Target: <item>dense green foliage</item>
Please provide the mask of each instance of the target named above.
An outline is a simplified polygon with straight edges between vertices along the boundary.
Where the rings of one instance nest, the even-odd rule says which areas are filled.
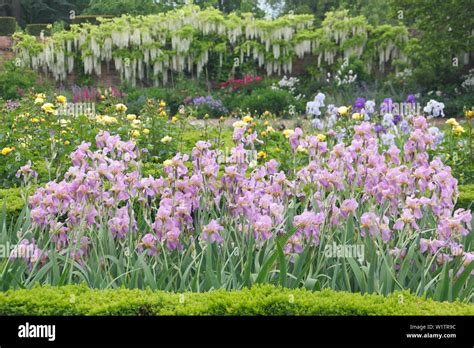
[[[23,95],[25,91],[37,85],[38,75],[32,71],[23,67],[16,66],[14,61],[9,61],[4,64],[0,66],[0,96],[6,100],[11,99],[16,99],[22,95]]]
[[[36,36],[40,36],[43,31],[43,35],[50,35],[50,31],[48,28],[48,24],[28,24],[25,29],[28,34],[31,35]]]
[[[93,290],[85,286],[39,287],[29,290],[11,290],[0,293],[0,315],[104,315],[108,316],[121,315],[234,315],[238,316],[259,315],[410,315],[474,315],[474,305],[469,304],[438,302],[421,298],[406,292],[399,292],[391,294],[386,297],[380,295],[358,294],[328,290],[313,292],[303,289],[285,289],[268,285],[264,285],[238,291],[228,292],[221,290],[204,293],[173,293],[158,291],[147,291],[123,289]]]
[[[6,36],[11,35],[15,32],[16,28],[16,21],[14,17],[0,17],[0,36]]]
[[[398,0],[393,2],[392,10],[402,16],[399,21],[416,29],[415,40],[410,48],[413,61],[413,78],[422,82],[421,88],[441,90],[453,93],[456,86],[459,90],[461,82],[461,76],[466,73],[469,68],[473,66],[472,55],[474,48],[474,40],[471,32],[474,25],[474,19],[472,15],[474,8],[473,2],[468,0],[442,0],[424,1]]]

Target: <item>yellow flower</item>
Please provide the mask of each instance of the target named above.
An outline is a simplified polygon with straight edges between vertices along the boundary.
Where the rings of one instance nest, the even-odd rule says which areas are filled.
[[[267,157],[267,156],[266,152],[262,151],[259,151],[257,155],[259,159],[263,159]]]
[[[267,119],[264,123],[264,126],[269,126],[269,124],[270,124],[268,120]]]
[[[288,138],[292,135],[294,134],[294,130],[290,129],[286,129],[283,131],[283,135],[287,138]]]
[[[270,126],[268,126],[266,130],[269,134],[270,133],[275,132],[274,128]]]
[[[132,127],[135,128],[139,128],[141,126],[142,122],[141,120],[136,119],[132,121]]]
[[[304,146],[300,145],[298,145],[297,150],[297,152],[306,153],[308,153],[308,151]]]
[[[38,105],[41,104],[45,103],[44,102],[44,99],[39,97],[36,97],[34,103]]]
[[[319,134],[315,137],[317,137],[319,141],[324,142],[326,139],[326,135],[322,134]]]
[[[254,119],[250,116],[249,115],[245,116],[242,120],[243,122],[248,123],[252,122],[253,120]]]
[[[64,145],[70,145],[70,141],[66,140],[65,142],[64,140]]]
[[[265,131],[262,131],[261,134],[262,137],[265,137],[269,134]]]
[[[166,111],[162,110],[164,111],[162,111],[158,114],[163,117],[166,117],[167,115]]]
[[[50,114],[54,113],[55,109],[54,111],[54,105],[50,103],[46,103],[41,107],[44,112],[46,113],[50,113]]]
[[[178,117],[177,116],[173,116],[171,120],[173,123],[178,121]]]
[[[65,104],[67,102],[67,98],[65,96],[61,95],[60,95],[56,97],[56,101],[61,104]]]
[[[224,122],[225,120],[224,116],[222,116],[219,118],[219,122]]]
[[[161,140],[162,143],[168,143],[172,141],[172,137],[171,137],[167,135],[168,136],[163,137]]]
[[[100,95],[100,100],[103,101],[107,98],[106,97],[105,95]]]
[[[134,130],[132,133],[132,137],[136,138],[140,136],[140,132],[138,130]]]
[[[23,149],[26,149],[27,147],[26,143],[20,143],[20,147]]]
[[[127,116],[127,120],[132,121],[136,119],[138,117],[134,114],[128,114]]]
[[[456,118],[451,118],[447,120],[446,123],[447,124],[453,126],[453,127],[458,126],[459,126],[459,123],[454,119]]]
[[[146,128],[144,130],[143,128],[143,132],[145,135],[149,135],[150,134],[150,130]]]
[[[126,112],[128,108],[127,107],[127,106],[121,103],[117,104],[115,106],[116,111],[121,112]]]
[[[35,95],[35,98],[40,98],[45,99],[46,97],[45,93],[39,93]]]
[[[452,130],[454,135],[457,135],[458,136],[465,132],[465,130],[462,126],[458,125],[456,126],[454,126]]]
[[[166,107],[166,102],[162,100],[161,100],[159,104],[160,107],[162,108]]]
[[[346,106],[342,106],[340,107],[339,107],[337,111],[339,115],[344,116],[346,116],[348,112],[348,108]]]
[[[270,116],[271,114],[268,110],[266,111],[265,111],[263,115],[266,117]]]
[[[251,134],[253,131],[252,127],[251,129],[250,127],[247,131],[248,134]]]
[[[203,119],[207,120],[208,118],[209,120],[209,114],[206,113],[203,117]]]
[[[352,118],[352,119],[357,120],[362,120],[364,118],[363,114],[359,113],[353,113]]]
[[[165,160],[163,163],[164,167],[167,167],[173,164],[173,161],[171,160]]]
[[[233,123],[233,128],[242,128],[246,126],[246,123],[243,121],[237,121]]]
[[[15,149],[12,147],[6,147],[1,150],[1,154],[5,156],[12,152]]]
[[[474,116],[474,110],[466,110],[465,113],[465,117],[469,119],[469,118],[473,118]]]
[[[96,121],[101,124],[104,125],[108,125],[118,123],[117,119],[115,117],[107,116],[109,115],[105,115],[103,116],[99,115],[97,116],[96,117]]]
[[[38,123],[41,121],[37,118],[33,118],[29,121],[32,123]]]

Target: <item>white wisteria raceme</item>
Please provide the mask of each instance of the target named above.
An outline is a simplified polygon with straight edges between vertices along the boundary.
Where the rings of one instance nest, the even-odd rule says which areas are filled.
[[[298,15],[291,14],[274,19],[257,19],[251,14],[238,15],[234,13],[226,15],[216,9],[201,10],[196,5],[187,5],[183,8],[153,15],[135,17],[126,15],[111,19],[100,19],[99,25],[85,23],[72,26],[70,30],[57,32],[39,42],[35,37],[22,33],[16,34],[15,50],[23,64],[36,70],[51,74],[58,80],[64,80],[74,69],[74,56],[79,56],[83,62],[85,75],[101,75],[103,64],[113,63],[123,79],[133,83],[143,79],[165,83],[171,73],[186,71],[199,76],[209,61],[211,53],[219,57],[219,65],[223,66],[223,59],[238,59],[236,67],[248,60],[254,61],[269,74],[291,73],[294,58],[312,54],[317,56],[318,65],[325,63],[331,65],[340,57],[361,56],[370,39],[368,22],[364,16],[350,17],[347,11],[328,12],[321,28],[313,27],[314,17],[308,14]],[[407,31],[405,27],[380,26],[374,30],[376,42],[371,46],[377,47],[381,66],[390,60],[404,58],[403,52]],[[378,45],[378,38],[389,36],[389,45]]]

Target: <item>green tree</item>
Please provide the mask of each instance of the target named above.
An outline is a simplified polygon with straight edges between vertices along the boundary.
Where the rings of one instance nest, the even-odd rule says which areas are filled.
[[[422,81],[425,87],[431,89],[439,89],[445,92],[448,86],[459,87],[461,76],[474,66],[474,41],[471,32],[474,26],[474,2],[470,0],[392,0],[393,17],[397,18],[407,26],[411,27],[415,38],[414,43],[411,47],[411,59],[415,68],[414,73],[415,80]],[[469,58],[469,62],[465,62],[465,58]]]
[[[21,3],[21,15],[20,24],[23,25],[33,23],[53,23],[57,21],[64,21],[68,22],[70,19],[70,11],[75,11],[78,15],[87,4],[89,0],[12,0],[13,7],[17,1]]]
[[[167,0],[158,2],[154,0],[95,0],[90,2],[89,6],[84,10],[83,14],[100,15],[110,15],[119,16],[123,14],[138,15],[146,15],[168,10],[174,7],[174,1]]]

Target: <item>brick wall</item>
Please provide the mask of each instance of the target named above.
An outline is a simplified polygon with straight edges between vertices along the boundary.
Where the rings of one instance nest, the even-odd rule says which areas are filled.
[[[0,61],[2,61],[13,58],[14,54],[12,50],[13,42],[12,38],[9,36],[0,36]]]

